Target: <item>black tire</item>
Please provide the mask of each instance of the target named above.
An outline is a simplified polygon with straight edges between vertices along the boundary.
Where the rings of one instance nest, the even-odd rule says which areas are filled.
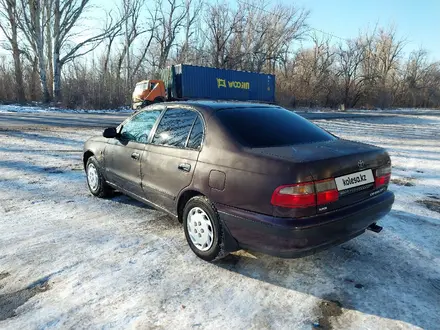
[[[226,256],[227,254],[224,249],[224,233],[218,213],[214,205],[204,196],[195,196],[188,201],[183,210],[183,223],[186,240],[194,253],[200,258],[206,261],[216,261]],[[212,234],[213,232],[212,244],[208,250],[203,251],[193,243],[189,232],[191,225],[188,225],[189,215],[190,211],[198,208],[203,210],[212,224]]]
[[[85,167],[86,173],[87,183],[90,191],[94,196],[102,198],[107,197],[111,195],[112,191],[111,187],[107,184],[101,172],[101,168],[95,156],[92,156],[88,158],[86,165],[86,169]],[[92,168],[96,169],[96,182],[89,176],[89,172]]]

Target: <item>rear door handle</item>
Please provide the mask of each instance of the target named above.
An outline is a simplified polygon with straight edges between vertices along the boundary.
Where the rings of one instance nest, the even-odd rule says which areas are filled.
[[[139,160],[140,156],[140,154],[136,152],[135,152],[131,154],[131,158],[137,160]]]
[[[191,165],[187,163],[183,163],[178,165],[178,169],[186,172],[190,172],[191,168]]]

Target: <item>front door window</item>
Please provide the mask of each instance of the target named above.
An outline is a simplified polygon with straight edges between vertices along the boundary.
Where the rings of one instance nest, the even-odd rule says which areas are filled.
[[[161,110],[154,110],[152,111],[144,111],[132,117],[127,121],[123,125],[122,129],[120,133],[123,140],[136,142],[141,143],[147,143],[149,135],[156,121],[161,114]]]

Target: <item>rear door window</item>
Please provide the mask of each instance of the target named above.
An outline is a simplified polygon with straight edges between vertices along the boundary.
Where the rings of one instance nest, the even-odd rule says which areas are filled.
[[[203,123],[199,116],[197,116],[196,120],[192,128],[188,141],[187,147],[191,149],[196,149],[196,150],[200,149],[202,143],[203,137]]]
[[[203,123],[199,116],[197,116],[196,120],[191,130],[191,134],[189,136],[187,148],[194,149],[198,150],[202,146],[203,134]]]
[[[197,115],[194,111],[183,109],[172,108],[167,110],[161,120],[156,130],[152,143],[154,144],[184,148],[190,132]]]
[[[217,116],[223,125],[240,144],[252,148],[270,147],[301,144],[318,142],[336,140],[334,136],[300,116],[288,110],[278,107],[253,107],[249,108],[226,109],[218,111]]]

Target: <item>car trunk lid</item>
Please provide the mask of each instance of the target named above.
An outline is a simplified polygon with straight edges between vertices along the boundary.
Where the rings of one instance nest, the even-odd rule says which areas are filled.
[[[337,140],[307,144],[296,145],[265,148],[253,148],[252,152],[269,157],[286,160],[291,163],[306,165],[314,181],[318,181],[330,178],[334,178],[339,192],[339,200],[328,205],[321,205],[316,208],[318,213],[326,212],[349,205],[371,197],[376,193],[374,181],[375,170],[390,163],[390,159],[386,151],[382,148],[356,142],[338,139]],[[288,184],[297,182],[285,182]]]

